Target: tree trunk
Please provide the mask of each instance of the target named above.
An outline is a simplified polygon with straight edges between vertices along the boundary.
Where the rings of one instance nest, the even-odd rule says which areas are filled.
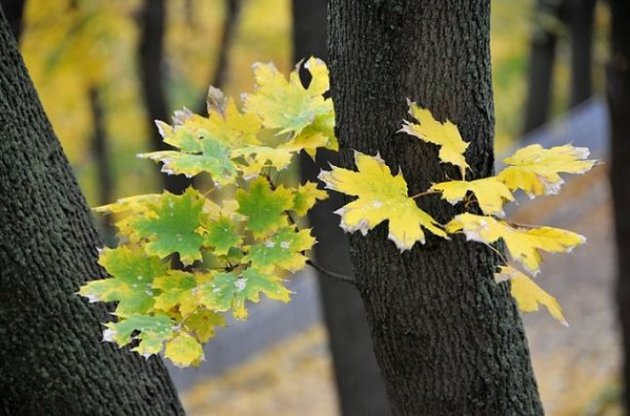
[[[25,0],[0,0],[0,4],[4,12],[6,18],[10,26],[11,31],[18,44],[19,44],[21,36],[23,23],[23,16],[24,12]]]
[[[365,237],[357,233],[350,237],[350,252],[358,288],[364,301],[377,359],[382,370],[393,415],[539,415],[543,413],[532,369],[522,322],[506,285],[492,281],[497,257],[488,247],[456,237],[448,241],[429,236],[427,244],[401,254],[387,238],[386,225],[381,225]],[[406,97],[428,108],[439,118],[453,120],[470,144],[466,155],[476,178],[492,173],[493,155],[493,103],[491,86],[489,36],[490,0],[403,0],[359,2],[351,0],[330,1],[329,40],[332,88],[343,166],[353,166],[352,148],[372,155],[379,153],[395,171],[400,167],[413,194],[426,189],[430,184],[444,179],[444,169],[439,165],[435,147],[398,132],[407,112]],[[444,223],[456,210],[432,196],[422,206]]]
[[[611,132],[611,166],[610,175],[613,200],[618,259],[617,297],[623,342],[624,378],[624,396],[626,413],[630,415],[630,217],[628,211],[630,204],[630,190],[628,186],[630,175],[630,4],[625,0],[611,0],[612,33],[611,38],[611,57],[607,70],[607,95],[610,112]]]
[[[150,133],[152,150],[168,150],[172,149],[169,145],[165,144],[154,123],[155,119],[166,121],[170,117],[164,85],[163,56],[165,29],[165,0],[145,0],[145,4],[140,17],[141,25],[141,30],[139,50],[141,77],[144,101],[148,118],[148,125]],[[180,194],[190,185],[191,181],[183,175],[173,175],[161,174],[164,188],[170,192]]]
[[[553,69],[558,39],[557,33],[543,24],[533,30],[530,51],[530,59],[528,71],[527,92],[523,133],[527,133],[542,125],[548,121],[552,97]],[[537,0],[536,13],[540,15],[547,14],[560,20],[562,7],[567,0]]]
[[[108,313],[103,305],[90,305],[76,294],[79,286],[89,279],[103,277],[103,272],[97,264],[97,246],[102,244],[94,229],[91,216],[67,161],[44,113],[33,85],[28,75],[6,20],[0,15],[0,166],[0,287],[0,415],[182,415],[183,411],[160,358],[145,359],[138,355],[101,341],[102,322]]]
[[[375,359],[362,301],[356,288],[349,284],[320,275],[319,282],[323,313],[328,335],[329,347],[331,353],[340,410],[343,415],[382,416],[389,414],[389,406],[379,368]],[[349,257],[348,239],[339,227],[339,217],[332,213],[343,204],[343,198],[338,194],[334,194],[326,201],[318,203],[309,213],[309,220],[318,243],[314,249],[315,260],[323,267],[341,274],[352,275],[352,267]],[[326,29],[327,7],[326,0],[315,0],[311,1],[293,0],[293,54],[295,62],[315,56],[326,60]],[[300,159],[302,179],[315,181],[321,168],[329,167],[329,163],[339,165],[338,158],[335,152],[319,150],[316,163],[307,155],[303,154]]]
[[[571,37],[571,68],[570,107],[574,107],[586,100],[592,95],[592,61],[593,29],[595,6],[596,0],[569,0],[567,7],[567,22]]]

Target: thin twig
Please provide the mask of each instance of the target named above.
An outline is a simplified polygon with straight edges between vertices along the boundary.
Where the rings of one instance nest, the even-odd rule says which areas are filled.
[[[332,278],[343,281],[348,283],[355,284],[355,279],[351,276],[340,274],[326,269],[320,266],[313,262],[308,258],[305,263],[312,267],[323,275]]]
[[[428,190],[427,191],[421,192],[411,196],[412,199],[416,199],[416,198],[432,194],[442,193],[440,192],[442,191]]]

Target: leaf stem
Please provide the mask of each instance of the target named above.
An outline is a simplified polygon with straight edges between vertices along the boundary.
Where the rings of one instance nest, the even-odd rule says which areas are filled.
[[[413,199],[432,194],[441,193],[440,191],[428,190],[427,191],[421,192],[410,197]]]
[[[355,279],[351,276],[341,274],[328,270],[308,259],[307,258],[306,264],[310,266],[316,270],[321,274],[327,277],[332,278],[349,283],[354,285],[356,283]]]

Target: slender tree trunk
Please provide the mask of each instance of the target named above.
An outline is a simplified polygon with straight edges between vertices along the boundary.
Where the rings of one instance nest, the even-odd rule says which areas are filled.
[[[553,73],[558,37],[557,33],[544,25],[542,25],[533,31],[530,49],[530,59],[528,71],[527,92],[523,133],[527,133],[542,125],[548,121],[552,97]],[[535,12],[539,15],[547,14],[559,20],[563,6],[567,0],[537,0]]]
[[[67,161],[45,115],[5,18],[0,16],[0,152],[0,266],[0,401],[0,415],[182,415],[183,411],[160,358],[145,359],[138,355],[101,341],[102,322],[108,313],[103,305],[91,305],[76,295],[79,286],[87,280],[104,276],[97,264],[97,246],[102,244],[94,229],[91,216]]]
[[[166,94],[164,87],[163,54],[165,30],[165,0],[145,0],[145,4],[140,17],[141,24],[140,47],[139,45],[140,68],[144,101],[147,112],[152,150],[159,150],[172,149],[167,144],[163,143],[162,138],[154,124],[154,120],[168,120],[170,116]],[[171,192],[181,194],[190,184],[190,180],[182,175],[170,175],[162,174],[163,187]]]
[[[113,199],[113,195],[114,179],[110,164],[110,158],[109,149],[105,125],[105,117],[101,97],[97,87],[91,87],[88,92],[93,125],[92,140],[92,154],[96,165],[98,194],[98,205],[104,205],[110,203]],[[115,233],[109,217],[104,216],[100,221],[100,229],[106,243],[113,242]]]
[[[358,288],[365,304],[376,356],[384,376],[393,415],[539,415],[543,413],[532,369],[522,322],[506,285],[493,282],[497,256],[484,245],[468,242],[457,236],[450,241],[429,237],[427,244],[401,254],[387,238],[386,225],[381,225],[365,237],[357,233],[350,238],[350,252]],[[373,155],[378,152],[395,171],[400,166],[413,195],[445,177],[435,147],[398,133],[407,112],[407,97],[428,108],[439,118],[453,120],[470,144],[466,155],[476,178],[492,173],[494,116],[491,84],[489,38],[490,0],[401,0],[360,2],[352,0],[330,0],[329,40],[332,86],[343,165],[352,166],[352,148]],[[429,198],[422,206],[444,223],[456,210],[437,198]]]
[[[334,371],[340,410],[343,415],[382,416],[389,414],[389,406],[379,368],[375,359],[362,301],[356,288],[351,285],[319,275],[319,281],[323,312],[327,330]],[[338,194],[330,196],[329,200],[319,203],[309,212],[309,220],[318,242],[314,250],[315,260],[324,268],[343,274],[352,275],[352,267],[349,257],[348,240],[338,225],[340,218],[332,213],[343,204],[343,198]],[[300,0],[293,0],[293,28],[294,48],[293,55],[296,62],[311,56],[326,59],[326,36],[327,0],[304,1]],[[315,164],[307,154],[300,155],[302,179],[315,181],[321,168],[339,164],[336,153],[320,150]]]
[[[210,85],[222,89],[228,79],[229,61],[229,55],[236,33],[237,26],[241,5],[241,0],[225,0],[225,16],[219,46],[219,52],[213,76],[211,78]],[[196,114],[206,114],[207,109],[206,100],[206,95],[204,94],[197,108]]]
[[[11,31],[19,45],[21,36],[23,23],[23,17],[25,4],[25,0],[0,0],[0,4],[4,12],[6,18],[10,26]]]
[[[618,283],[617,297],[623,342],[624,378],[624,396],[626,413],[630,415],[630,217],[628,213],[630,206],[630,189],[627,182],[630,177],[630,4],[625,0],[610,0],[612,23],[611,46],[611,56],[607,71],[607,93],[610,112],[611,132],[611,177],[618,258]]]
[[[567,10],[567,22],[571,37],[571,68],[570,107],[573,107],[588,99],[592,94],[592,61],[593,29],[595,6],[596,0],[569,0]]]

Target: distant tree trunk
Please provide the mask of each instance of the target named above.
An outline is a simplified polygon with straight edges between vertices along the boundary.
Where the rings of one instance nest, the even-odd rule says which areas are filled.
[[[160,150],[171,149],[171,147],[164,143],[154,123],[155,120],[169,121],[170,117],[167,98],[164,86],[163,56],[165,29],[165,0],[146,0],[140,17],[141,25],[140,45],[139,47],[141,80],[142,82],[144,102],[147,112],[152,150]],[[171,192],[180,194],[190,185],[191,181],[183,175],[170,175],[162,174],[164,188]]]
[[[229,55],[236,33],[238,18],[240,12],[241,0],[225,0],[225,16],[219,46],[219,53],[216,59],[216,63],[213,76],[212,76],[209,84],[219,89],[223,89],[228,78],[229,62]],[[204,94],[196,111],[199,114],[206,114],[207,109],[206,102],[206,94]]]
[[[530,50],[530,58],[528,71],[527,90],[523,133],[527,133],[542,125],[548,121],[552,97],[553,73],[558,37],[557,33],[546,25],[542,24],[533,29]],[[562,8],[567,0],[537,0],[536,7],[536,13],[539,17],[545,14],[560,21]]]
[[[612,22],[611,45],[611,56],[607,71],[607,95],[610,112],[611,132],[611,165],[610,176],[613,198],[618,264],[617,297],[623,342],[624,380],[624,394],[626,414],[630,414],[630,217],[628,213],[630,206],[630,189],[627,184],[630,177],[630,4],[625,0],[610,0]]]
[[[92,140],[92,154],[96,165],[97,177],[98,198],[97,205],[104,205],[113,201],[113,195],[114,179],[110,164],[110,156],[106,130],[105,127],[105,117],[100,94],[97,87],[92,86],[88,92],[93,125]],[[112,242],[115,232],[108,216],[103,216],[100,221],[100,227],[103,236],[106,243]]]
[[[24,12],[25,0],[0,0],[0,4],[5,14],[5,16],[9,24],[14,37],[19,45],[21,37],[23,22],[23,16]]]
[[[319,282],[324,318],[326,324],[336,383],[340,410],[343,415],[382,416],[389,414],[389,406],[379,368],[375,359],[362,301],[356,288],[346,283],[319,276]],[[314,250],[315,259],[323,267],[341,274],[352,275],[352,267],[349,257],[348,240],[338,225],[340,219],[332,212],[343,204],[343,198],[338,194],[330,196],[329,200],[319,203],[309,212],[309,220],[318,242]],[[293,29],[294,49],[293,54],[295,62],[313,56],[326,60],[326,37],[327,0],[293,0]],[[328,163],[339,164],[337,154],[333,152],[319,150],[316,164],[308,155],[303,154],[300,159],[302,179],[316,181],[316,177],[322,167],[329,167]]]
[[[594,16],[596,0],[568,0],[566,20],[569,28],[571,39],[571,75],[570,98],[570,107],[574,107],[589,98],[592,94],[592,62],[593,30]]]
[[[102,321],[108,317],[104,305],[91,305],[75,294],[80,286],[87,280],[104,276],[104,272],[97,264],[97,247],[102,244],[94,229],[91,216],[67,161],[47,119],[4,16],[0,14],[0,164],[0,271],[0,415],[182,415],[183,411],[168,375],[160,359],[156,357],[147,360],[136,354],[101,341]]]
[[[457,236],[448,241],[429,236],[427,244],[401,254],[387,236],[386,225],[381,225],[364,237],[357,233],[350,237],[350,254],[358,287],[365,304],[377,360],[383,373],[393,415],[543,415],[522,322],[506,285],[498,285],[492,280],[498,258],[489,248]],[[444,178],[444,169],[439,164],[435,147],[397,132],[407,114],[407,97],[427,107],[440,119],[451,119],[470,143],[466,156],[476,178],[492,173],[494,116],[491,84],[489,34],[490,0],[382,0],[374,1],[330,0],[329,55],[342,165],[353,167],[353,149],[373,155],[378,152],[393,170],[401,169],[413,194]],[[457,210],[432,196],[422,206],[443,222]]]

